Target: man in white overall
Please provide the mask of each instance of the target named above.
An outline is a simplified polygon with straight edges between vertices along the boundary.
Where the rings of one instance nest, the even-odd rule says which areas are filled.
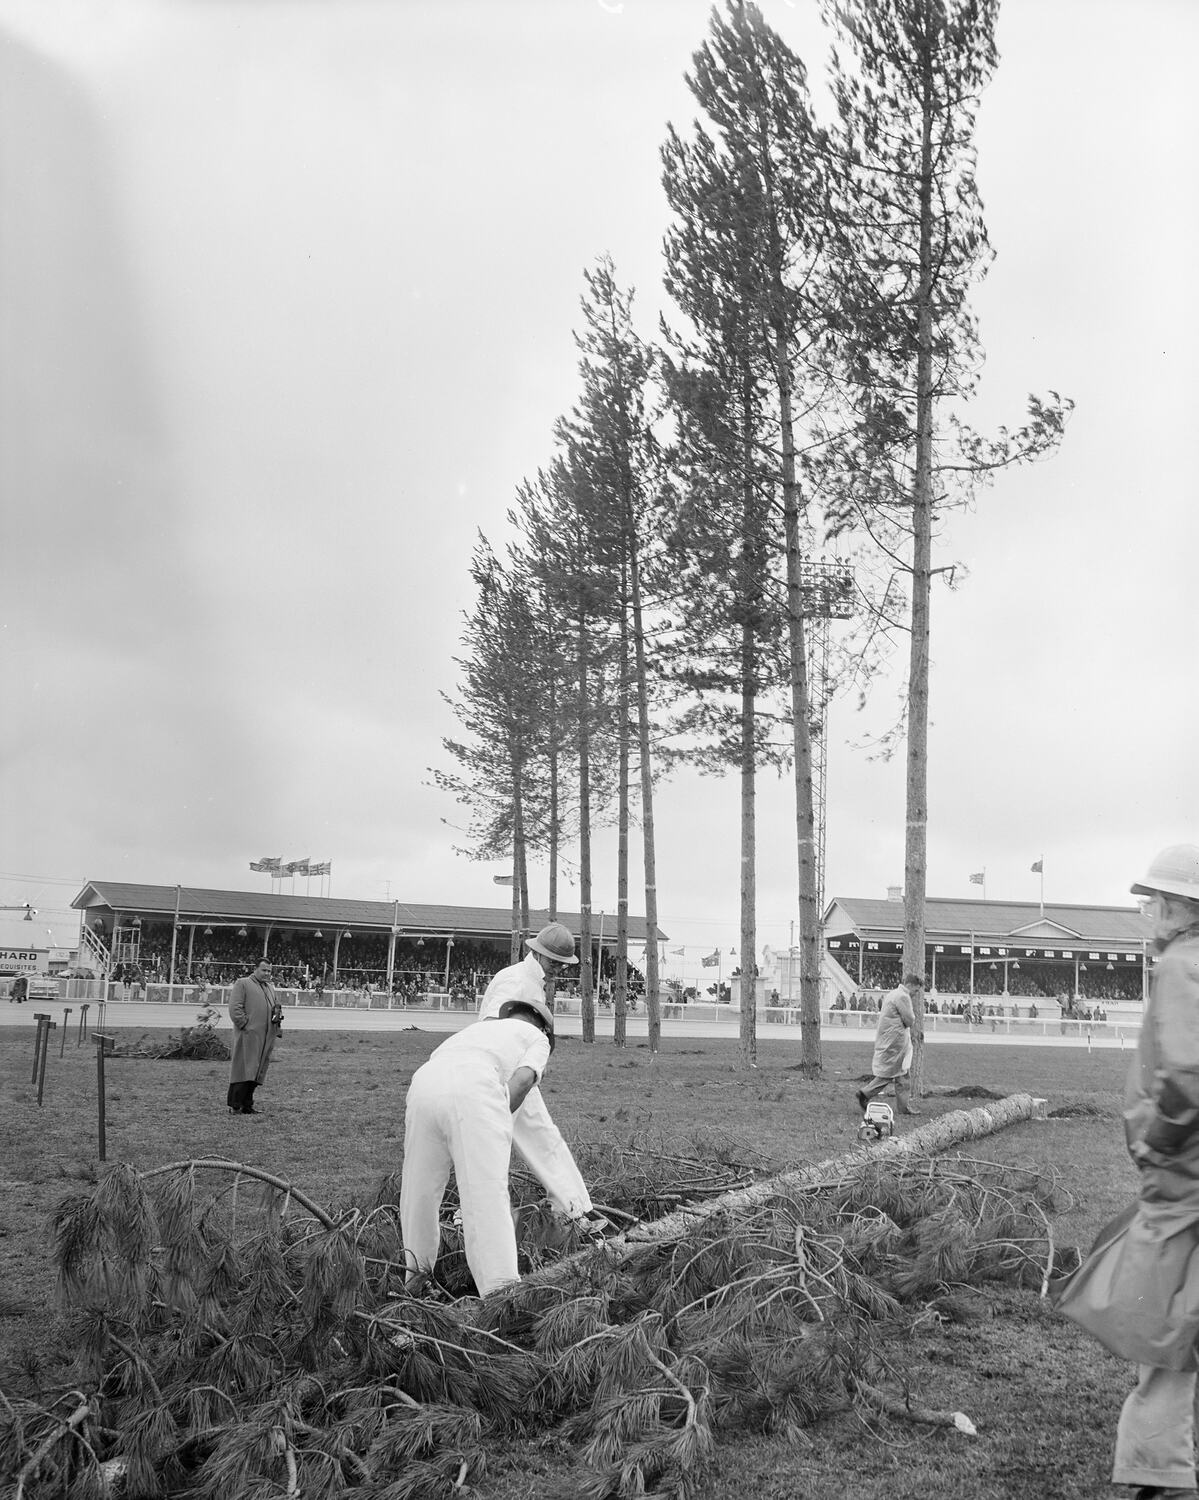
[[[400,1213],[409,1282],[433,1270],[440,1248],[440,1209],[451,1168],[457,1179],[467,1260],[480,1297],[519,1278],[516,1237],[510,1206],[508,1179],[512,1140],[512,1118],[548,1064],[553,1042],[553,1017],[543,1000],[511,1001],[500,1018],[472,1024],[448,1038],[415,1073],[407,1093]]]
[[[550,1115],[539,1088],[533,1086],[512,1121],[512,1141],[557,1208],[569,1218],[579,1220],[592,1213],[592,1201],[574,1158]],[[551,923],[526,942],[529,952],[522,961],[498,971],[486,989],[479,1012],[480,1021],[496,1017],[506,1002],[524,999],[546,1003],[546,979],[564,966],[577,964],[573,937],[562,923]]]

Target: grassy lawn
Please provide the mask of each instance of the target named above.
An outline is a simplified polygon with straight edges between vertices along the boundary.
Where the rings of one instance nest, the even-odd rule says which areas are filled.
[[[924,1322],[894,1351],[923,1404],[966,1411],[980,1431],[977,1437],[843,1411],[787,1441],[725,1438],[699,1493],[710,1500],[740,1499],[751,1485],[758,1500],[788,1497],[1057,1497],[1068,1500],[1105,1493],[1111,1436],[1131,1372],[1058,1319],[1033,1292],[988,1286],[974,1299],[971,1322]],[[414,1028],[393,1034],[286,1032],[260,1097],[262,1117],[232,1117],[224,1110],[225,1064],[108,1058],[108,1158],[145,1168],[191,1157],[216,1156],[265,1167],[329,1206],[359,1201],[401,1163],[404,1091],[411,1074],[443,1037]],[[757,1071],[740,1071],[736,1041],[680,1039],[654,1060],[643,1043],[625,1048],[560,1041],[543,1092],[585,1170],[591,1147],[650,1145],[698,1158],[719,1138],[741,1162],[780,1169],[833,1156],[856,1145],[854,1087],[869,1068],[870,1046],[827,1037],[824,1078],[810,1083],[798,1069],[798,1047],[762,1047]],[[62,1059],[54,1035],[42,1108],[31,1085],[33,1028],[0,1032],[3,1217],[0,1223],[0,1360],[60,1338],[47,1218],[60,1198],[93,1170],[97,1152],[95,1048],[68,1039]],[[979,1100],[949,1095],[962,1087],[1042,1095],[1065,1116],[1018,1126],[975,1143],[970,1154],[990,1161],[1056,1167],[1070,1196],[1053,1226],[1059,1243],[1087,1246],[1099,1226],[1129,1199],[1135,1182],[1122,1145],[1118,1102],[1128,1055],[1053,1048],[938,1045],[929,1049],[927,1114],[972,1107]],[[502,1500],[580,1494],[575,1457],[549,1434],[543,1444],[498,1445],[480,1493]]]

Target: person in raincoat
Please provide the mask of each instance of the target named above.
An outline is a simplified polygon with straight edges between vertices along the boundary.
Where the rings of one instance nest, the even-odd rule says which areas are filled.
[[[234,1029],[234,1036],[227,1104],[232,1113],[250,1115],[261,1113],[253,1105],[254,1091],[264,1080],[281,1024],[282,1012],[271,983],[272,967],[264,957],[257,964],[252,974],[238,979],[230,991],[228,1010]]]
[[[519,1278],[516,1234],[511,1212],[508,1183],[514,1117],[546,1069],[554,1043],[553,1017],[543,998],[527,997],[503,1002],[498,1017],[473,1023],[441,1043],[413,1076],[407,1092],[400,1211],[409,1285],[434,1269],[440,1249],[440,1211],[451,1168],[457,1180],[467,1262],[480,1297]]]
[[[582,1221],[594,1217],[593,1203],[571,1152],[550,1115],[539,1088],[532,1086],[512,1121],[512,1143],[543,1186],[553,1205],[571,1220]],[[507,1002],[524,999],[546,1002],[546,980],[565,967],[577,964],[573,937],[562,923],[551,923],[527,941],[528,952],[523,960],[499,971],[487,986],[479,1011],[479,1020],[495,1018]]]
[[[864,1111],[871,1098],[882,1093],[893,1083],[899,1114],[918,1115],[923,1112],[912,1105],[908,1078],[913,1052],[913,1035],[922,1036],[917,1027],[914,1005],[915,996],[924,988],[921,977],[910,974],[904,977],[901,984],[887,994],[882,1001],[876,1031],[871,1081],[855,1095],[860,1108]]]
[[[1137,1499],[1196,1496],[1194,1417],[1199,1326],[1199,846],[1177,845],[1158,853],[1144,879],[1131,886],[1153,928],[1157,956],[1135,1056],[1127,1078],[1123,1111],[1126,1141],[1139,1176],[1137,1199],[1101,1232],[1087,1258],[1056,1294],[1057,1308],[1116,1354],[1137,1364],[1137,1383],[1123,1405],[1116,1434],[1112,1482],[1137,1487]]]

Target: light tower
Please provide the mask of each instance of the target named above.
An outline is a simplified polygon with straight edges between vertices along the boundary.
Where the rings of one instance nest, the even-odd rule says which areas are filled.
[[[817,910],[820,922],[824,914],[827,777],[827,715],[830,699],[829,662],[830,626],[832,620],[848,620],[854,615],[855,587],[852,568],[841,560],[812,560],[801,562],[801,593],[809,655],[809,698],[812,717],[809,726],[812,761]]]

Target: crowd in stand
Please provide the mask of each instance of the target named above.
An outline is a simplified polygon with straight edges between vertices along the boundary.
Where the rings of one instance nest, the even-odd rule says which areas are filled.
[[[276,987],[283,990],[388,993],[407,1004],[428,993],[449,994],[454,1001],[473,1002],[497,971],[510,963],[508,952],[489,942],[467,939],[403,939],[396,942],[388,988],[388,936],[383,934],[344,934],[338,947],[336,975],[333,968],[334,934],[317,938],[315,934],[276,930],[266,945]],[[142,923],[136,957],[117,963],[110,977],[135,989],[149,984],[186,983],[223,988],[250,970],[263,953],[261,931],[248,930],[244,938],[236,928],[183,930],[175,943],[173,975],[171,924]],[[628,969],[628,997],[633,1008],[644,991],[644,975],[630,965]],[[610,974],[597,986],[600,1005],[612,1003],[613,981]],[[569,999],[579,995],[579,980],[558,984],[558,994]]]
[[[1003,960],[974,963],[972,985],[970,960],[937,958],[936,969],[936,988],[928,993],[1001,999],[1013,1005],[1022,1000],[1032,1004],[1041,999],[1067,998],[1063,988],[1063,965],[1044,961],[1028,960],[1007,962],[1006,986]],[[1143,997],[1140,967],[1107,970],[1084,964],[1079,967],[1079,994],[1071,1001],[1094,1012],[1102,1002],[1138,1001]],[[862,970],[862,988],[885,992],[900,983],[901,959],[865,959]],[[1073,969],[1071,965],[1070,988],[1073,983]]]

